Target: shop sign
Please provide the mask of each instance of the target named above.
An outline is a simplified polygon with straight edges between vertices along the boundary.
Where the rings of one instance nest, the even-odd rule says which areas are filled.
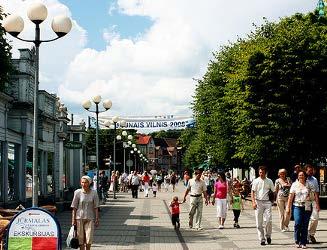
[[[56,218],[54,218],[52,214],[45,210],[40,208],[30,208],[26,209],[19,213],[13,218],[8,227],[7,242],[7,250],[37,250],[41,249],[54,250],[61,250],[61,231],[60,226]]]
[[[82,147],[82,143],[80,142],[69,141],[65,143],[64,146],[69,149],[81,149]]]
[[[168,116],[138,117],[120,117],[126,121],[126,125],[123,129],[135,129],[139,130],[146,129],[160,129],[164,130],[175,129],[182,129],[191,128],[195,126],[195,121],[193,117],[166,115]],[[106,122],[112,120],[112,117],[99,117],[99,126],[105,127]],[[116,124],[117,128],[122,128],[119,122]]]

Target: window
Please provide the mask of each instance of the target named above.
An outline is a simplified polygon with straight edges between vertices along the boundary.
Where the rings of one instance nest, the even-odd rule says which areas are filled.
[[[49,194],[54,192],[54,181],[53,174],[54,170],[53,166],[54,160],[54,153],[52,152],[48,152],[48,163],[47,184],[47,193]]]
[[[32,175],[33,153],[33,149],[32,147],[28,147],[27,149],[26,156],[26,169],[25,178],[25,182],[26,198],[31,198],[32,196]]]
[[[78,133],[74,133],[73,136],[73,141],[75,142],[79,142],[80,140],[80,134]]]
[[[14,175],[18,172],[15,170],[17,164],[16,159],[16,151],[17,149],[15,145],[16,144],[10,143],[8,145],[8,200],[10,201],[15,199],[17,190],[15,190],[16,188],[15,182],[16,176]]]

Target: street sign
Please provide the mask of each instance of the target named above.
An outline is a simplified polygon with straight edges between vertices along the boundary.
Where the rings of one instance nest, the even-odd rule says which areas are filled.
[[[16,249],[33,250],[41,249],[56,250],[61,249],[61,229],[59,224],[56,218],[51,214],[47,211],[39,208],[29,208],[24,210],[15,216],[11,221],[8,227],[7,232],[7,238],[6,242],[7,246],[6,250],[18,250]]]
[[[81,149],[82,147],[82,143],[80,142],[69,141],[65,143],[64,146],[65,147],[69,149]]]
[[[133,161],[131,160],[127,160],[126,163],[127,166],[129,167],[133,166]]]
[[[90,155],[88,156],[89,162],[96,162],[96,155]]]

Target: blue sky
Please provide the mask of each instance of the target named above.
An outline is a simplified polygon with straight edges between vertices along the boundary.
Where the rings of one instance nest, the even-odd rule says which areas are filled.
[[[106,42],[102,36],[103,30],[109,27],[115,27],[114,31],[118,33],[121,38],[133,38],[138,36],[149,28],[151,27],[152,22],[150,18],[142,16],[131,16],[123,14],[118,11],[116,1],[112,0],[63,0],[61,2],[68,6],[72,13],[73,17],[88,33],[88,39],[87,46],[97,50],[103,50],[106,46]]]
[[[25,21],[25,28],[20,37],[33,38],[34,28],[25,13],[31,4],[41,1],[48,9],[48,18],[41,26],[41,38],[53,38],[54,34],[51,28],[51,21],[54,16],[63,14],[72,18],[73,27],[70,33],[54,42],[42,44],[40,50],[40,88],[58,95],[68,108],[69,112],[74,113],[76,123],[80,119],[87,119],[87,114],[80,105],[83,101],[99,94],[105,99],[110,99],[114,105],[106,114],[110,116],[135,116],[192,115],[191,105],[197,82],[192,79],[201,79],[205,73],[213,52],[218,51],[220,47],[234,41],[239,37],[244,38],[253,30],[253,23],[260,26],[264,21],[263,17],[272,22],[277,22],[280,18],[298,13],[306,13],[315,9],[318,0],[161,0],[0,0],[5,12],[21,15]],[[14,57],[19,57],[18,48],[32,47],[31,45],[8,37],[13,48]]]

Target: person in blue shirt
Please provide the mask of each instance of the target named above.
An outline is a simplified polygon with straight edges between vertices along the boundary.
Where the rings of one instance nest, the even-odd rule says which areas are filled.
[[[309,231],[308,236],[308,241],[310,241],[314,244],[317,243],[316,238],[315,240],[315,235],[317,228],[318,224],[320,207],[319,200],[319,185],[317,179],[313,176],[314,174],[314,168],[312,165],[308,164],[305,166],[307,177],[307,182],[315,188],[313,189],[315,189],[313,194],[311,194],[312,204],[312,213],[310,219]]]

